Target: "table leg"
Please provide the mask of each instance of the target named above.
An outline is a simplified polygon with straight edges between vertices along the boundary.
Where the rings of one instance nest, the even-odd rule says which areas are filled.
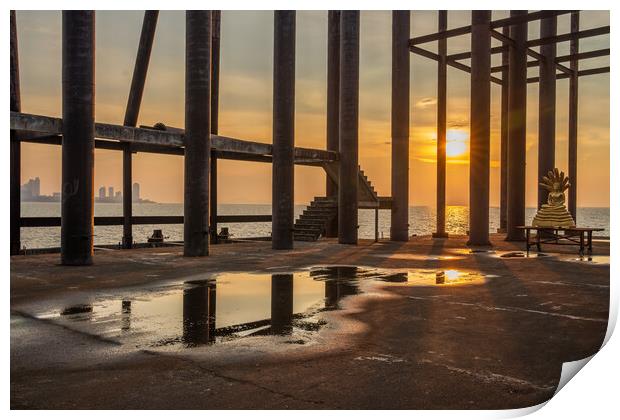
[[[526,252],[527,256],[529,256],[530,242],[530,229],[526,229]]]
[[[592,243],[593,232],[592,231],[588,231],[588,249],[589,255],[592,255],[593,248]]]
[[[540,254],[541,250],[541,246],[540,242],[541,238],[541,232],[542,231],[538,230],[537,235],[537,243],[536,241],[537,250]]]
[[[580,232],[580,256],[584,256],[584,231]]]

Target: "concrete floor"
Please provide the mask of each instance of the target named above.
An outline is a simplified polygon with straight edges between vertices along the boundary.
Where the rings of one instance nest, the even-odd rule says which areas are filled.
[[[464,236],[435,241],[425,236],[403,243],[365,241],[356,247],[339,245],[332,240],[295,244],[295,251],[272,251],[268,242],[215,245],[209,258],[182,258],[180,248],[96,252],[93,267],[60,267],[58,255],[19,256],[11,258],[11,407],[59,409],[235,408],[366,409],[494,409],[527,407],[550,399],[559,381],[562,363],[587,357],[600,349],[607,326],[609,298],[609,264],[574,261],[576,247],[546,247],[552,257],[501,259],[498,254],[522,249],[523,244],[502,242],[500,235],[491,237],[496,254],[468,253]],[[126,288],[147,289],[198,273],[213,273],[229,271],[284,270],[324,264],[343,264],[399,269],[456,269],[497,276],[484,283],[445,287],[381,284],[374,292],[348,298],[345,310],[332,313],[332,327],[319,331],[313,343],[268,346],[255,349],[238,341],[235,345],[164,351],[127,346],[94,334],[88,334],[51,320],[33,317],[37,307],[78,294],[89,295]],[[609,242],[595,242],[595,255],[609,255]],[[455,257],[447,260],[425,257],[437,255]]]

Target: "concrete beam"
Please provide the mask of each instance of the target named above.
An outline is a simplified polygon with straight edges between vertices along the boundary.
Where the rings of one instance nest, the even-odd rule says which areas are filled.
[[[555,137],[556,101],[556,72],[555,68],[556,48],[556,44],[543,44],[540,49],[542,60],[540,61],[539,102],[538,159],[538,181],[548,174],[547,173],[555,168]],[[552,17],[541,20],[540,29],[540,34],[541,38],[555,36],[557,29],[557,17]],[[538,185],[538,208],[547,203],[548,190]]]
[[[524,240],[524,233],[515,227],[525,225],[525,175],[526,153],[526,113],[527,91],[527,23],[513,25],[510,30],[510,37],[514,42],[509,51],[509,72],[508,81],[509,85],[508,124],[509,129],[508,138],[508,173],[507,180],[508,184],[507,197],[507,240]],[[527,11],[511,11],[511,17],[526,15]]]
[[[393,199],[391,213],[390,239],[394,241],[407,241],[409,237],[408,231],[409,223],[409,135],[410,91],[410,59],[407,42],[410,36],[410,11],[392,11],[392,82],[391,105],[391,194]]]
[[[143,22],[136,60],[124,119],[124,126],[136,127],[148,69],[159,11],[146,10],[144,14]],[[123,212],[124,220],[122,246],[126,249],[131,249],[133,241],[131,220],[132,216],[132,155],[131,144],[126,144],[123,151]]]
[[[63,119],[62,132],[63,136],[62,145],[61,260],[62,265],[92,265],[93,248],[94,184],[94,152],[95,38],[95,11],[62,11],[62,109]]]
[[[330,10],[328,13],[328,30],[327,75],[327,117],[326,150],[339,151],[339,107],[340,93],[339,89],[340,59],[340,26],[341,12],[336,10]],[[331,197],[338,197],[338,187],[337,182],[326,173],[326,196]],[[326,237],[336,237],[338,234],[338,217],[334,217],[331,223],[326,226]]]
[[[359,50],[360,12],[347,10],[341,12],[340,77],[340,122],[339,149],[340,155],[338,201],[338,231],[339,243],[356,245],[358,241],[358,178],[359,174],[358,157],[359,93]]]
[[[472,23],[471,42],[472,58],[471,63],[472,73],[471,77],[470,154],[470,168],[469,189],[470,193],[469,218],[469,245],[489,245],[489,203],[490,169],[490,69],[491,57],[490,50],[491,42],[490,25],[491,11],[483,10],[472,11]]]
[[[437,175],[436,202],[436,229],[432,237],[440,238],[444,238],[448,236],[445,229],[446,225],[446,150],[447,104],[447,39],[442,39],[438,41],[438,55],[440,59],[438,63],[437,84],[437,160],[436,177]],[[445,31],[447,28],[448,13],[445,9],[438,11],[438,32]]]
[[[184,130],[165,131],[148,128],[136,128],[104,123],[95,123],[95,138],[101,139],[131,142],[133,150],[140,145],[149,146],[157,146],[169,148],[184,148]],[[22,141],[29,141],[28,133],[32,133],[32,137],[43,135],[62,135],[62,119],[52,117],[14,112],[10,112],[10,128],[27,136]],[[211,135],[211,147],[219,151],[242,153],[256,155],[272,156],[272,145],[270,144],[217,135]],[[294,150],[294,156],[296,160],[303,160],[321,162],[331,162],[339,160],[339,152],[297,147]]]
[[[274,50],[273,83],[273,148],[272,187],[272,249],[293,249],[294,201],[294,139],[295,101],[295,55],[296,11],[274,11]]]
[[[20,140],[15,130],[11,130],[10,133],[10,255],[17,255],[21,247],[20,240],[21,192],[21,147]],[[11,9],[10,16],[10,111],[15,112],[20,112],[21,107],[18,50],[18,46],[16,20],[16,12]]]
[[[188,257],[205,256],[209,254],[209,191],[210,157],[211,150],[210,141],[211,37],[211,11],[186,11],[185,110],[185,131],[184,218],[184,255]]]

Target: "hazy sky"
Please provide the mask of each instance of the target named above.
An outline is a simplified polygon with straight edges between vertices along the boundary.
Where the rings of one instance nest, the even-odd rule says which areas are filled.
[[[221,53],[220,134],[238,138],[272,143],[273,12],[223,11],[222,16]],[[361,12],[359,162],[380,195],[390,195],[391,12]],[[61,12],[17,12],[22,103],[22,112],[61,116]],[[143,11],[101,11],[96,13],[96,121],[122,124],[140,32]],[[299,11],[297,15],[295,145],[325,149],[327,13],[323,11]],[[578,206],[609,206],[609,74],[580,77],[579,105]],[[171,126],[184,127],[184,12],[161,11],[138,124],[162,122]],[[410,204],[415,205],[435,205],[436,141],[436,62],[411,54]],[[447,204],[468,204],[469,75],[459,70],[448,68],[448,153]],[[271,164],[219,161],[218,193],[220,203],[271,203]],[[137,154],[134,158],[134,180],[140,183],[142,197],[162,202],[181,202],[183,197],[183,158],[150,154]],[[22,182],[39,175],[43,195],[59,190],[61,172],[60,147],[24,144],[22,150]],[[537,179],[538,85],[528,86],[527,143],[527,204],[535,207]],[[500,87],[493,84],[491,119],[491,205],[497,207],[499,200]],[[568,80],[557,82],[556,166],[567,171]],[[95,188],[104,185],[120,189],[122,185],[121,152],[97,150],[95,164]],[[324,195],[324,174],[321,168],[295,167],[295,203],[308,203],[313,196]],[[412,12],[411,37],[436,32],[437,12]],[[581,17],[581,29],[609,24],[609,12],[585,11]],[[581,51],[609,47],[609,35],[581,40]],[[449,12],[448,28],[469,24],[470,12]],[[449,39],[448,53],[468,50],[470,36]],[[581,69],[610,65],[608,57],[582,61]],[[569,32],[569,14],[558,17],[558,34]],[[529,25],[529,39],[539,38],[538,22]],[[558,45],[558,55],[568,54],[568,42]],[[494,11],[493,19],[507,17],[508,11]],[[436,52],[436,42],[421,46]],[[538,68],[529,68],[528,76],[537,76]],[[492,65],[499,65],[500,55],[495,55]]]

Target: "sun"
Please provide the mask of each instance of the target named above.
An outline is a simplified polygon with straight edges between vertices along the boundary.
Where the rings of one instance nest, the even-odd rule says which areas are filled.
[[[468,141],[469,135],[466,131],[456,130],[448,130],[446,134],[446,157],[458,157],[464,155],[468,150]]]

